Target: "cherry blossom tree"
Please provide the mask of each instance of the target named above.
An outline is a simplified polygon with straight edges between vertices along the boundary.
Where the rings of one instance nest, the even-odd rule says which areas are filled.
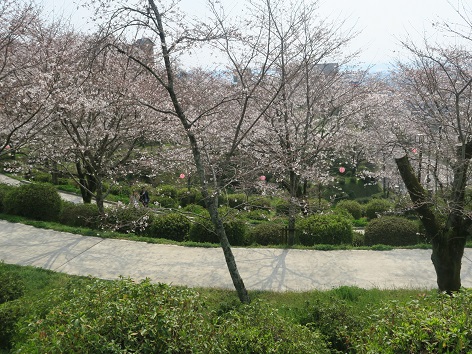
[[[115,51],[98,46],[95,36],[86,37],[72,33],[68,46],[69,55],[59,74],[62,90],[54,96],[55,101],[54,122],[50,125],[37,146],[37,152],[59,165],[69,175],[75,178],[80,187],[84,202],[89,204],[94,197],[100,212],[104,211],[104,200],[117,179],[127,174],[136,157],[135,152],[137,146],[158,139],[158,130],[148,129],[154,124],[159,125],[158,117],[154,114],[151,119],[150,110],[139,103],[143,96],[140,87],[146,87],[147,83],[140,67]],[[66,38],[59,38],[62,43]],[[52,141],[45,142],[53,137]]]
[[[58,87],[51,66],[58,53],[49,47],[50,40],[55,36],[59,28],[56,24],[46,24],[41,18],[41,10],[31,3],[7,0],[0,3],[0,128],[0,155],[14,151],[18,151],[26,144],[39,132],[47,126],[51,117],[51,96]]]
[[[362,73],[347,72],[340,68],[350,59],[341,52],[355,33],[342,33],[339,25],[330,25],[316,18],[316,4],[308,5],[302,2],[265,1],[259,9],[261,18],[271,36],[271,41],[275,44],[270,56],[274,62],[274,72],[267,86],[268,91],[280,90],[280,93],[265,112],[260,127],[252,132],[246,146],[256,153],[261,169],[271,173],[289,194],[290,201],[289,214],[289,244],[294,242],[295,218],[306,198],[306,186],[309,181],[319,183],[330,178],[329,171],[330,165],[337,148],[347,135],[352,119],[360,114],[362,110]],[[330,59],[338,62],[326,63]]]
[[[404,43],[414,56],[414,62],[398,65],[398,75],[395,81],[404,103],[409,112],[408,119],[413,127],[410,133],[409,146],[404,144],[409,153],[396,159],[397,166],[416,210],[420,216],[427,235],[432,243],[433,249],[431,258],[436,271],[439,291],[453,292],[460,289],[461,285],[460,271],[462,258],[472,219],[466,209],[466,189],[469,178],[468,171],[472,154],[472,113],[470,104],[472,96],[472,55],[466,48],[456,47],[439,47],[427,46],[421,49],[409,43]],[[415,171],[409,159],[413,152],[417,154],[418,166]],[[423,179],[424,175],[421,168],[427,169],[427,176]],[[441,187],[433,190],[431,183]]]

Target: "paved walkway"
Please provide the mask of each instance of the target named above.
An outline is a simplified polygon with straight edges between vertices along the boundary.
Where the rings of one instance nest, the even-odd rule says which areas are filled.
[[[75,275],[90,275],[105,279],[115,279],[122,276],[138,279],[149,278],[156,282],[197,287],[233,288],[221,249],[183,247],[172,245],[161,245],[121,240],[104,239],[97,237],[89,237],[35,228],[30,226],[0,221],[0,257],[5,263],[34,266]],[[344,285],[358,286],[364,288],[436,288],[435,273],[430,258],[431,250],[355,251],[327,251],[233,248],[240,273],[248,290],[297,291],[316,289],[328,289]],[[464,287],[472,287],[472,250],[467,248],[463,261],[462,278]]]

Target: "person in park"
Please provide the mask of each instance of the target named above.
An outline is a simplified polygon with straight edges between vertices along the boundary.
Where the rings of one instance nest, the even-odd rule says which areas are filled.
[[[141,203],[142,203],[144,207],[147,207],[149,203],[150,200],[149,195],[146,189],[143,187],[141,190],[140,194],[140,198],[139,199]]]

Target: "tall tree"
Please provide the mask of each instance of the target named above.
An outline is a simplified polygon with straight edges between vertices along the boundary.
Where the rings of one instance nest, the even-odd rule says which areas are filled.
[[[322,183],[324,178],[329,178],[329,169],[331,160],[353,118],[361,113],[363,88],[360,84],[362,73],[346,72],[345,65],[350,58],[341,52],[353,36],[353,32],[341,33],[341,24],[335,25],[323,22],[316,17],[317,3],[308,5],[301,1],[288,2],[280,1],[263,1],[256,9],[271,38],[273,49],[270,54],[274,64],[270,82],[267,86],[268,91],[280,90],[280,93],[264,114],[261,126],[253,132],[248,145],[258,156],[261,168],[273,174],[288,193],[290,199],[289,216],[289,244],[294,243],[295,218],[306,195],[306,183],[311,182]]]
[[[416,145],[413,151],[422,153],[418,155],[418,169],[416,174],[407,155],[397,158],[396,164],[433,247],[431,258],[436,271],[439,291],[453,292],[461,288],[461,262],[472,219],[465,209],[466,201],[466,188],[469,178],[468,172],[472,153],[472,73],[471,68],[472,54],[464,48],[457,47],[437,48],[428,46],[424,49],[420,49],[410,44],[405,44],[414,55],[414,63],[399,65],[396,83],[406,107],[410,112],[408,119],[415,125]],[[425,166],[424,160],[429,161],[427,178],[422,178],[421,168]],[[443,187],[436,190],[425,188],[430,182]],[[415,135],[410,140],[410,146],[415,146]]]

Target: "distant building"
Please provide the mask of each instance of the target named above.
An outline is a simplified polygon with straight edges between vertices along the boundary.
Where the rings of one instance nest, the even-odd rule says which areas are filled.
[[[148,38],[141,38],[136,41],[133,45],[133,47],[138,49],[138,51],[142,52],[142,56],[146,63],[154,63],[154,47],[155,45],[153,41]]]

